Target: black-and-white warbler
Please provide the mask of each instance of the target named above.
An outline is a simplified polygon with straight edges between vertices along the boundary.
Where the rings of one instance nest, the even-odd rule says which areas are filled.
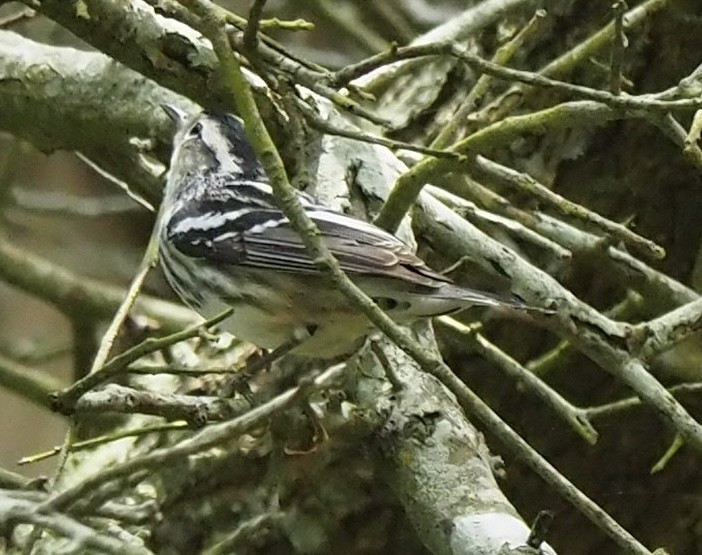
[[[369,322],[321,275],[300,239],[278,207],[266,174],[246,138],[242,122],[233,115],[203,112],[191,118],[170,106],[163,107],[178,126],[159,223],[160,259],[169,284],[188,305],[208,318],[232,306],[235,311],[223,327],[239,338],[268,349],[284,344],[303,329],[312,334],[294,352],[313,357],[328,358],[352,352],[369,330]],[[445,314],[471,306],[524,306],[482,292],[454,285],[448,278],[432,270],[399,239],[371,223],[329,209],[302,192],[299,198],[330,249],[351,279],[393,318],[399,322]]]

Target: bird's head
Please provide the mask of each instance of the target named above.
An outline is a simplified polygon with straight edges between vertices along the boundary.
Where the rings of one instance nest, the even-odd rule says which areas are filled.
[[[249,180],[259,179],[264,175],[262,167],[247,139],[243,123],[239,118],[230,114],[204,111],[194,115],[190,115],[171,105],[162,105],[163,109],[177,127],[173,143],[173,152],[171,160],[171,181],[186,181],[190,178],[212,174],[229,175],[238,179]]]

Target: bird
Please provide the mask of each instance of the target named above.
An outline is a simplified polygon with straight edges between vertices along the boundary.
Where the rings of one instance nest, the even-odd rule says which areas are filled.
[[[291,351],[299,356],[330,360],[354,352],[373,329],[369,321],[321,272],[279,206],[268,177],[246,136],[243,120],[232,114],[206,110],[190,115],[171,105],[161,106],[176,126],[171,159],[156,230],[159,240],[159,259],[167,282],[185,303],[206,318],[232,307],[233,313],[222,325],[224,330],[263,349],[275,349],[299,336],[304,339]],[[524,303],[455,284],[450,278],[430,268],[411,248],[396,236],[370,222],[326,207],[309,194],[296,192],[307,215],[315,223],[324,242],[349,278],[396,322],[401,323],[452,313],[473,306],[529,309]]]

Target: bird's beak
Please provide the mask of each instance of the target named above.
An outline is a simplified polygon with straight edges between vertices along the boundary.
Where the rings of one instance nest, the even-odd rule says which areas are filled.
[[[170,104],[161,104],[160,106],[171,120],[175,123],[179,125],[183,123],[187,119],[188,115],[186,112],[175,106]]]

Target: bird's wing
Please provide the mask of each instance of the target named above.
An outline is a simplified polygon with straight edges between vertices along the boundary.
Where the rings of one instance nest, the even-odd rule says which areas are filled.
[[[318,269],[306,250],[300,238],[282,212],[275,206],[268,186],[260,183],[239,184],[224,190],[213,190],[197,199],[192,199],[170,217],[167,226],[167,239],[183,254],[216,264],[244,266],[286,272],[317,273]],[[300,197],[310,217],[319,228],[326,245],[339,262],[343,270],[350,274],[396,278],[418,285],[437,287],[451,281],[427,267],[403,242],[373,224],[327,209],[305,194]]]

